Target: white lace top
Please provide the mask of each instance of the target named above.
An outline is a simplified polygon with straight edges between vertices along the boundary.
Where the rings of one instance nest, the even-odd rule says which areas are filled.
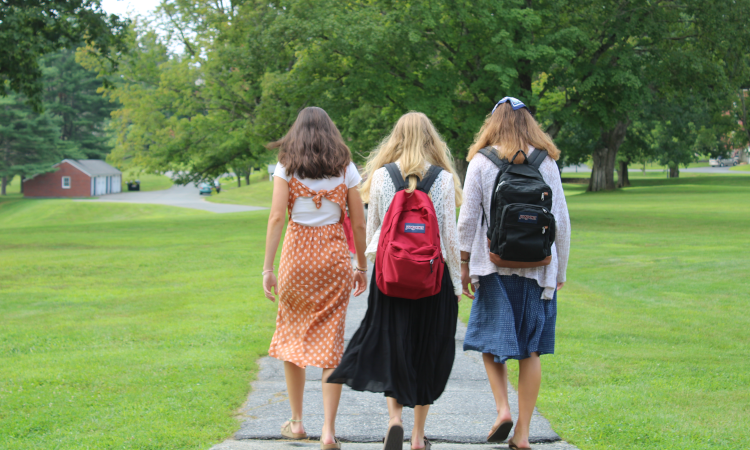
[[[440,232],[441,250],[454,287],[455,295],[461,295],[460,270],[460,257],[458,237],[455,216],[456,212],[455,193],[453,178],[451,174],[444,170],[438,176],[431,188],[430,193],[435,210]],[[366,240],[367,244],[366,255],[374,264],[382,224],[385,214],[396,192],[395,186],[385,168],[380,168],[373,173],[370,191],[370,200],[368,208],[367,233]]]
[[[483,155],[478,153],[469,163],[464,184],[464,201],[458,218],[458,231],[460,238],[460,251],[470,252],[469,272],[474,286],[478,288],[478,277],[494,273],[502,275],[517,275],[536,280],[540,287],[544,288],[543,298],[552,299],[557,282],[565,282],[570,244],[570,223],[567,205],[557,165],[552,158],[547,157],[539,168],[544,180],[551,187],[553,203],[551,211],[556,219],[556,234],[552,249],[552,260],[548,266],[522,269],[504,268],[497,267],[490,261],[487,240],[488,219],[493,187],[499,168]],[[486,217],[483,223],[481,220],[483,205]],[[529,154],[535,149],[531,146]]]

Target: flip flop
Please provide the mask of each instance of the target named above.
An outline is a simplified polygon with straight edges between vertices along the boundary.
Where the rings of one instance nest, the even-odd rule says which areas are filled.
[[[404,431],[403,426],[399,425],[392,425],[388,430],[384,442],[383,450],[402,450],[404,441]]]
[[[341,444],[338,438],[334,437],[335,442],[332,444],[323,444],[321,441],[321,450],[340,450],[341,448]]]
[[[531,450],[531,447],[519,447],[512,442],[512,440],[509,440],[508,443],[509,449],[514,450]]]
[[[291,422],[287,421],[282,425],[281,430],[281,435],[286,438],[290,439],[299,440],[308,438],[307,432],[300,433],[296,433],[292,432],[291,427]]]
[[[513,420],[509,421],[504,421],[500,423],[497,427],[493,427],[487,439],[488,442],[501,442],[505,440],[508,436],[513,426]]]

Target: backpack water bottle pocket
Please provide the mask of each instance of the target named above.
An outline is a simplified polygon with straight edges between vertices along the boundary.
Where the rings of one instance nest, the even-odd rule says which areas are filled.
[[[554,217],[546,208],[538,206],[525,204],[511,204],[504,207],[500,226],[493,235],[490,245],[491,256],[496,255],[492,262],[502,267],[533,267],[550,264],[551,259],[551,244],[554,239]]]

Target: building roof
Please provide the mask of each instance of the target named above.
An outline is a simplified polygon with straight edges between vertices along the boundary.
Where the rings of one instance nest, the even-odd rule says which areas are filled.
[[[101,160],[80,160],[66,159],[61,162],[67,162],[91,177],[104,176],[110,176],[121,175],[121,171]]]

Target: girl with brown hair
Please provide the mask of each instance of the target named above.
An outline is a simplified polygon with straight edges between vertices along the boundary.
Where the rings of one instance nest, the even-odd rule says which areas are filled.
[[[325,383],[339,363],[344,349],[344,329],[346,312],[352,288],[356,297],[366,289],[365,227],[364,208],[357,188],[361,178],[339,131],[323,109],[309,106],[301,111],[288,133],[280,140],[271,143],[266,147],[279,149],[279,162],[275,168],[272,204],[268,225],[263,276],[263,286],[266,297],[274,301],[274,289],[279,298],[276,328],[268,354],[283,361],[292,417],[282,426],[281,435],[291,439],[306,439],[307,435],[302,424],[303,398],[306,366],[310,365],[323,368],[322,383],[324,422],[320,440],[322,449],[341,449],[335,434],[335,422],[341,391],[341,385]],[[357,266],[352,269],[343,223],[348,203],[357,257]],[[289,222],[282,248],[278,282],[275,275],[273,265],[284,224],[284,215],[288,208]]]
[[[384,450],[402,449],[403,443],[402,406],[414,407],[414,426],[411,436],[411,448],[416,449],[430,448],[430,442],[424,437],[426,417],[430,406],[442,394],[451,371],[455,355],[455,338],[458,304],[461,296],[458,241],[454,209],[462,202],[462,192],[449,149],[425,114],[410,112],[401,117],[391,132],[371,154],[366,169],[368,176],[361,189],[362,197],[369,203],[367,231],[367,257],[375,263],[381,227],[386,213],[396,193],[396,188],[384,165],[395,162],[404,179],[408,181],[407,193],[412,193],[432,164],[443,168],[429,191],[436,215],[439,230],[441,252],[446,265],[439,294],[415,300],[388,296],[378,289],[375,270],[372,275],[366,315],[350,342],[339,366],[329,377],[329,383],[344,383],[359,391],[382,392],[386,396],[389,413],[388,431],[384,443]]]
[[[464,185],[465,203],[460,212],[458,222],[461,256],[461,282],[463,293],[474,300],[464,342],[464,350],[481,351],[498,413],[487,439],[492,443],[507,439],[513,425],[507,394],[507,370],[505,362],[509,359],[519,360],[519,413],[513,436],[508,442],[511,449],[529,449],[529,428],[541,381],[540,355],[554,353],[557,292],[565,283],[570,241],[570,223],[559,171],[555,162],[561,153],[547,134],[543,132],[524,104],[518,99],[507,97],[498,102],[478,133],[468,155],[469,164]],[[537,149],[547,150],[548,155],[538,168],[543,178],[552,191],[552,212],[556,221],[556,232],[550,265],[530,268],[502,268],[491,263],[487,239],[489,208],[499,168],[478,150],[490,146],[500,159],[511,160],[520,149],[527,157]],[[524,163],[519,156],[514,163]],[[474,290],[474,296],[469,291],[470,284]]]

